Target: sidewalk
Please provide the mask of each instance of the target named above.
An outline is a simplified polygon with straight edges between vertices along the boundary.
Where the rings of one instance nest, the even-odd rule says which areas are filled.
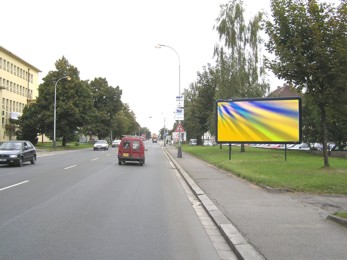
[[[204,162],[186,153],[182,152],[182,158],[177,158],[177,148],[170,146],[162,147],[169,156],[228,240],[231,246],[240,259],[323,259],[347,259],[347,228],[332,221],[327,216],[338,210],[347,210],[347,196],[322,196],[299,193],[274,193],[241,179]]]

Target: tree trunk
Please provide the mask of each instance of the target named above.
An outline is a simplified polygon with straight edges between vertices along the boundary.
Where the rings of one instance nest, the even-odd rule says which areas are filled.
[[[328,142],[327,138],[328,130],[327,132],[326,117],[326,113],[324,104],[319,104],[319,108],[321,113],[321,123],[323,139],[323,153],[324,163],[324,167],[330,167],[329,162],[328,153],[328,149],[327,142]]]
[[[65,147],[66,145],[66,138],[64,136],[62,139],[62,147]]]

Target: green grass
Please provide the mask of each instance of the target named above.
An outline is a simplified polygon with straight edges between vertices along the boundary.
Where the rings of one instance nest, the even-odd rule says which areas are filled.
[[[287,158],[285,161],[285,155],[283,150],[277,150],[246,147],[246,152],[240,153],[240,147],[232,147],[231,160],[229,160],[229,153],[228,146],[223,146],[221,150],[219,145],[214,147],[194,146],[183,145],[182,150],[189,153],[214,165],[254,183],[267,186],[274,188],[283,188],[296,191],[323,194],[343,194],[347,195],[347,160],[343,158],[337,158],[329,157],[330,168],[323,168],[323,157],[318,155],[314,155],[309,152],[287,150]]]
[[[342,212],[337,212],[336,215],[340,217],[345,218],[347,219],[347,212],[345,211],[340,211]]]
[[[67,143],[67,145],[63,147],[61,143],[62,142],[57,142],[56,145],[56,149],[57,151],[66,150],[74,150],[79,149],[92,148],[93,146],[93,144],[87,143],[81,143],[75,142]],[[38,149],[43,149],[49,151],[54,151],[52,142],[40,142],[35,145],[35,147]]]

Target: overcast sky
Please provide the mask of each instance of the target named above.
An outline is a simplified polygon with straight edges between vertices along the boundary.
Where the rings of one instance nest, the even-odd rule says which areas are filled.
[[[225,0],[177,0],[173,1],[163,0],[86,0],[82,1],[66,0],[53,1],[43,0],[15,0],[7,1],[3,0],[1,6],[0,45],[41,70],[40,79],[46,76],[48,72],[55,69],[54,62],[64,55],[72,65],[78,68],[82,80],[92,80],[96,77],[106,78],[110,86],[118,86],[123,90],[122,101],[128,103],[142,127],[148,127],[152,132],[156,132],[165,125],[171,130],[174,122],[174,113],[176,105],[176,97],[179,93],[179,64],[177,54],[169,48],[155,49],[156,44],[164,44],[170,46],[176,50],[180,59],[181,84],[181,92],[197,79],[197,71],[202,71],[203,66],[213,62],[213,49],[218,40],[218,35],[213,29],[220,10],[220,4],[229,2]],[[244,0],[247,13],[254,13],[262,8],[269,9],[269,0]],[[275,79],[271,79],[273,89],[279,84]]]

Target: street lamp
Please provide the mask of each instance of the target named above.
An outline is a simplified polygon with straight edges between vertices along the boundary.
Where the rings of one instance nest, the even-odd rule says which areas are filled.
[[[69,76],[65,76],[60,78],[55,82],[54,95],[54,126],[53,143],[53,148],[55,151],[56,147],[56,93],[57,83],[61,80],[66,78],[67,80],[71,80],[71,77]]]
[[[166,126],[166,118],[164,118],[164,122],[163,135],[164,146],[166,146],[166,128],[165,130]]]
[[[166,45],[162,44],[158,44],[154,47],[159,48],[165,47],[168,48],[172,50],[176,53],[178,60],[179,68],[178,66],[179,80],[179,97],[181,94],[180,77],[180,58],[178,53],[173,47]],[[179,141],[178,152],[177,156],[178,158],[182,158],[181,141],[181,132],[179,132]],[[178,124],[180,124],[180,120],[179,119]]]

